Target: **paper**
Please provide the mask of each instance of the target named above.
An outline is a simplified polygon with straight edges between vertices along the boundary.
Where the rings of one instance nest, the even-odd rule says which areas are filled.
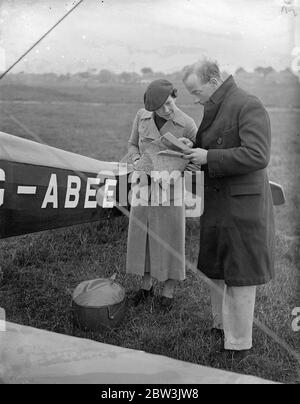
[[[176,151],[170,150],[166,150],[164,151],[163,151],[156,153],[160,156],[161,156],[178,157],[183,158],[185,155],[182,153]]]
[[[176,148],[182,151],[191,151],[191,148],[186,145],[169,132],[162,136],[162,141],[167,140],[173,146],[176,150]],[[165,142],[164,142],[165,144],[167,143]]]
[[[183,158],[186,151],[191,151],[191,148],[180,141],[172,134],[169,132],[150,143],[140,160],[134,164],[132,164],[135,170],[142,171],[150,175],[152,171],[167,171],[170,173],[176,171],[184,172],[189,162]],[[124,162],[131,163],[130,157],[128,154],[122,161]]]
[[[182,158],[183,154],[181,151],[189,149],[188,147],[178,140],[175,136],[168,132],[167,134],[152,142],[149,145],[139,161],[138,162],[135,167],[137,169],[145,172],[150,175],[152,171],[158,171],[160,172],[167,171],[170,173],[177,171],[183,172],[188,164],[188,161]]]

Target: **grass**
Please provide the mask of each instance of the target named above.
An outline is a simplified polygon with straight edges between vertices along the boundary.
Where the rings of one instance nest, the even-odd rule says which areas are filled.
[[[126,248],[128,219],[122,216],[110,220],[13,238],[1,241],[0,262],[4,280],[0,285],[0,305],[6,309],[8,320],[14,322],[70,335],[92,339],[106,343],[145,351],[199,364],[210,366],[210,354],[217,348],[212,340],[202,335],[202,331],[210,325],[211,318],[208,288],[194,273],[188,273],[188,278],[177,286],[175,309],[165,316],[158,311],[155,302],[127,311],[126,318],[118,330],[88,333],[73,328],[70,304],[73,289],[82,281],[99,277],[108,277],[117,272],[117,278],[130,294],[139,287],[139,278],[125,275]],[[29,137],[8,116],[13,115],[50,145],[107,161],[120,159],[126,153],[126,145],[135,113],[139,107],[143,88],[131,88],[126,93],[123,86],[115,88],[81,89],[47,89],[4,86],[0,99],[8,101],[0,105],[1,130],[18,136]],[[277,235],[276,240],[276,280],[259,289],[255,316],[294,350],[299,351],[300,345],[299,334],[292,332],[292,310],[300,304],[299,290],[296,285],[299,274],[299,197],[296,187],[300,179],[298,164],[300,149],[299,112],[291,110],[270,111],[273,131],[273,149],[269,178],[285,186],[287,205],[276,208]],[[219,362],[216,367],[286,383],[300,383],[299,363],[272,339],[255,326],[254,335],[254,349],[250,357],[240,363]],[[188,220],[187,225],[186,253],[189,260],[196,263],[199,245],[199,220]],[[199,108],[192,105],[185,95],[178,101],[185,111],[195,118],[199,124],[201,118]],[[34,103],[14,103],[16,99],[40,102]],[[279,105],[289,105],[277,94],[274,100],[280,99]],[[265,99],[269,98],[268,90],[256,90],[263,94]],[[95,100],[99,105],[86,104]],[[157,294],[162,285],[156,285]]]

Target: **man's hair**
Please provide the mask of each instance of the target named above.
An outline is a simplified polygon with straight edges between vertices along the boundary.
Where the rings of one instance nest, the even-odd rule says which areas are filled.
[[[185,82],[188,78],[190,76],[193,74],[197,75],[197,76],[201,81],[201,82],[205,84],[209,82],[211,79],[215,78],[219,80],[221,80],[221,74],[219,66],[217,62],[206,59],[202,60],[192,65],[188,66],[186,66],[183,70],[183,81]]]

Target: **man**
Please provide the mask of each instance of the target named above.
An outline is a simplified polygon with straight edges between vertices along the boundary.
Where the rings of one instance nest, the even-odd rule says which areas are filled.
[[[272,197],[266,168],[269,164],[271,145],[271,133],[269,116],[262,104],[257,98],[238,88],[232,76],[223,82],[217,63],[206,60],[185,69],[183,81],[187,89],[195,97],[195,102],[204,106],[204,116],[198,132],[195,147],[191,153],[187,154],[186,158],[194,163],[202,165],[205,175],[205,190],[204,213],[201,219],[200,250],[198,267],[211,281],[211,299],[214,325],[211,333],[217,337],[225,337],[223,355],[238,358],[244,358],[252,347],[252,336],[256,291],[256,286],[269,282],[274,276],[274,219]]]

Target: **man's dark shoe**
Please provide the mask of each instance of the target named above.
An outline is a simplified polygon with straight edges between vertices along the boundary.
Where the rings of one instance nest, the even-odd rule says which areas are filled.
[[[224,363],[224,362],[228,364],[235,362],[240,362],[244,360],[250,355],[251,351],[252,350],[241,350],[243,351],[230,350],[222,349],[221,351],[215,352],[211,354],[211,356],[212,366],[215,362],[215,364]]]
[[[204,337],[213,339],[215,342],[219,342],[223,344],[224,346],[225,336],[224,331],[220,329],[214,328],[210,329],[208,329],[203,332]]]
[[[135,295],[130,299],[132,303],[135,307],[139,305],[140,304],[145,303],[149,298],[153,298],[154,294],[153,286],[149,291],[142,289],[135,293]]]
[[[174,302],[174,298],[170,298],[163,296],[161,296],[159,302],[159,306],[160,310],[161,310],[165,313],[166,313],[172,310]]]

